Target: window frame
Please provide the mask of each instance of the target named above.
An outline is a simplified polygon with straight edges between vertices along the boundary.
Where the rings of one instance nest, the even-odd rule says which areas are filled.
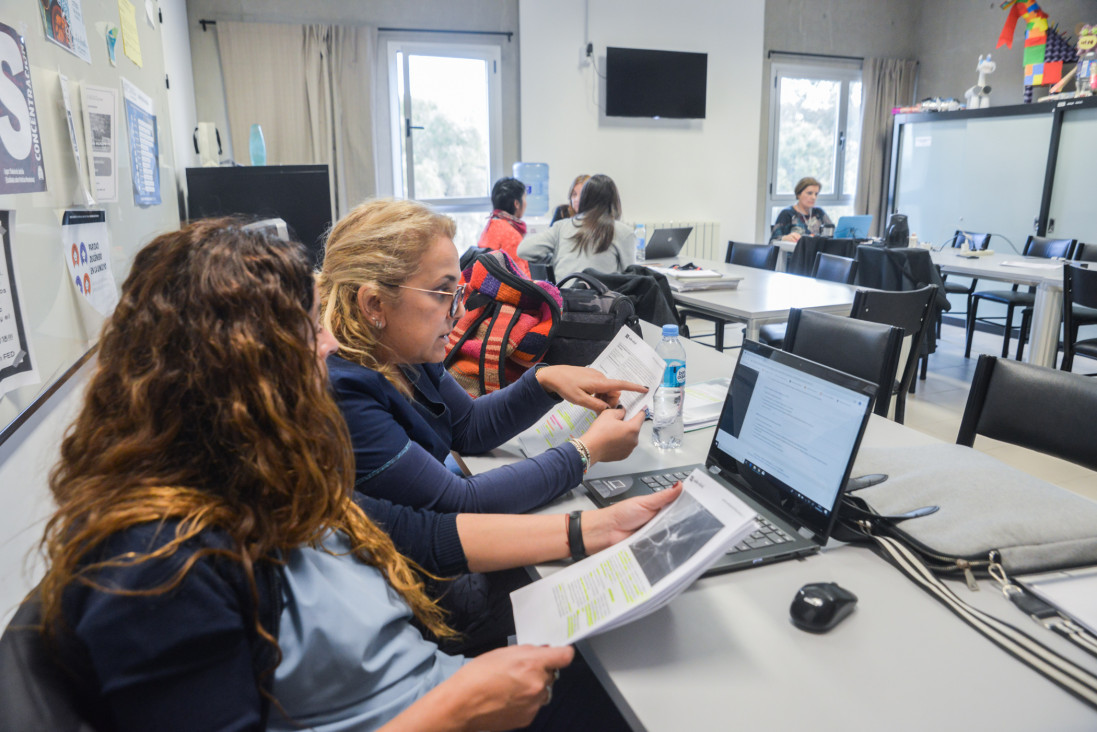
[[[391,152],[389,178],[394,196],[410,198],[423,202],[442,212],[451,213],[491,211],[490,185],[503,175],[502,64],[502,43],[480,43],[472,44],[446,40],[426,41],[396,37],[387,39],[383,45],[388,87],[386,121]],[[487,63],[488,117],[488,146],[489,166],[488,187],[483,196],[440,198],[416,197],[414,187],[414,136],[408,148],[404,147],[401,135],[408,135],[410,123],[403,115],[404,106],[410,99],[411,90],[407,85],[409,55],[424,55],[482,60]],[[403,171],[406,164],[410,183],[404,186]],[[404,99],[399,97],[403,87]],[[402,58],[402,64],[397,63],[398,58]]]
[[[841,82],[836,137],[833,148],[835,177],[833,190],[820,193],[815,204],[825,209],[844,207],[853,208],[857,189],[846,191],[845,186],[846,180],[844,160],[849,132],[850,84],[863,81],[861,61],[844,61],[836,59],[828,62],[772,61],[770,71],[769,142],[765,204],[766,232],[772,227],[776,212],[797,202],[794,193],[775,193],[780,141],[780,129],[781,83],[784,78],[807,79]],[[862,83],[861,115],[863,124],[864,104],[864,91]]]

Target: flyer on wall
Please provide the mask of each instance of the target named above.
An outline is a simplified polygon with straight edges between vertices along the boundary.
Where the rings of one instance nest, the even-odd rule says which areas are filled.
[[[101,203],[114,202],[118,201],[117,162],[117,101],[118,95],[115,89],[84,84],[82,88],[84,129],[89,172],[92,183],[92,191],[96,200]]]
[[[30,341],[24,322],[16,283],[18,279],[10,233],[14,222],[14,211],[0,211],[0,289],[0,397],[13,389],[39,381]]]
[[[46,182],[37,112],[37,104],[31,81],[29,60],[23,38],[11,27],[0,23],[0,66],[4,71],[0,76],[0,108],[4,121],[0,135],[0,194],[7,194],[42,191],[46,190]]]
[[[82,12],[81,0],[38,0],[47,39],[69,51],[86,62],[91,64],[91,59]]]
[[[59,81],[65,110],[71,148],[78,180],[73,200],[74,204],[89,206],[94,204],[95,202],[90,192],[87,180],[87,171],[82,165],[77,133],[73,113],[68,78],[63,74],[59,74]]]
[[[109,231],[104,210],[68,210],[63,215],[61,231],[62,252],[70,273],[70,279],[79,294],[101,314],[105,316],[110,315],[118,301],[117,286],[111,269]]]
[[[159,171],[158,162],[159,158],[156,119],[152,99],[129,81],[123,77],[122,81],[127,127],[130,143],[131,170],[135,203],[140,206],[157,205],[161,203]]]

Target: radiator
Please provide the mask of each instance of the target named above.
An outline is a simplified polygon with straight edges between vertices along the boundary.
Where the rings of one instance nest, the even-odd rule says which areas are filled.
[[[644,221],[646,232],[649,239],[654,229],[665,228],[679,228],[692,225],[693,229],[681,252],[681,256],[691,259],[703,259],[719,261],[723,261],[726,253],[727,243],[720,241],[720,227],[717,222],[673,221]]]

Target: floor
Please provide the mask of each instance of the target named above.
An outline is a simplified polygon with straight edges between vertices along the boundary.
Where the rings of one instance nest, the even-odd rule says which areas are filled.
[[[955,441],[979,353],[1000,354],[1002,340],[1000,334],[977,332],[974,338],[971,359],[964,359],[964,330],[959,327],[944,325],[936,354],[931,355],[926,382],[919,381],[915,393],[907,396],[905,425],[950,443]],[[1030,474],[1097,501],[1097,472],[1093,471],[1063,460],[980,436],[976,440],[974,447]],[[742,327],[728,326],[725,337],[727,350],[736,347],[742,342]],[[1074,364],[1076,373],[1097,373],[1097,361],[1079,357]],[[697,320],[697,332],[711,332],[711,325]],[[1011,353],[1017,348],[1015,339],[1011,346]]]

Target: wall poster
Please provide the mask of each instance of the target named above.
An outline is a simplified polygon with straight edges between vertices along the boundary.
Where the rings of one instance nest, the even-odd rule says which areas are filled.
[[[8,194],[47,190],[35,96],[31,83],[30,67],[25,45],[21,36],[11,27],[0,23],[0,84],[0,194]]]
[[[0,211],[0,397],[9,391],[24,385],[37,383],[39,379],[32,354],[31,345],[25,326],[16,283],[18,279],[10,233],[13,226],[14,211]]]

